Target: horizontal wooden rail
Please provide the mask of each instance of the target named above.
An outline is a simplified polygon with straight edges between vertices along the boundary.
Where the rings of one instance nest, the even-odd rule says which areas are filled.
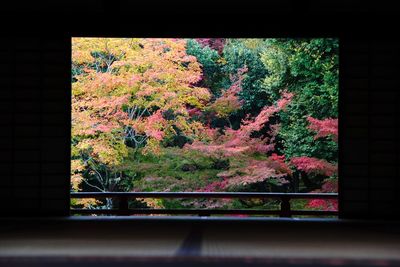
[[[272,193],[250,192],[71,192],[70,194],[72,198],[85,198],[108,197],[113,197],[120,198],[118,197],[141,198],[267,198],[272,199],[274,198],[279,199],[283,197],[288,197],[291,199],[337,199],[338,195],[337,193]]]
[[[196,214],[202,216],[209,216],[213,214],[225,215],[278,215],[281,217],[290,217],[294,215],[321,216],[334,216],[338,215],[338,211],[316,210],[291,210],[290,199],[329,199],[337,200],[339,194],[335,193],[275,193],[231,192],[71,192],[71,198],[77,199],[88,198],[114,198],[119,199],[119,205],[118,209],[71,209],[71,214],[93,214],[116,215],[162,214]],[[216,198],[224,198],[247,199],[251,198],[266,199],[278,199],[281,201],[280,210],[244,209],[130,209],[128,204],[130,199],[135,199],[137,198],[205,198],[209,199]]]

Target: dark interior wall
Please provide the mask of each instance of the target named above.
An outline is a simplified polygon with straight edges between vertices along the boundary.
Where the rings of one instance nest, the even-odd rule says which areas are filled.
[[[69,203],[70,96],[70,36],[171,36],[288,37],[339,37],[341,46],[340,120],[340,212],[342,218],[398,218],[400,189],[399,178],[399,145],[397,128],[399,124],[399,44],[394,31],[395,9],[387,4],[369,6],[366,1],[263,1],[259,0],[237,1],[203,1],[199,2],[177,1],[164,1],[147,3],[132,1],[69,1],[65,0],[36,3],[14,3],[2,11],[1,24],[6,27],[0,45],[0,124],[0,216],[41,216],[68,215]]]
[[[44,39],[38,36],[26,36],[20,35],[1,43],[1,54],[3,59],[1,65],[1,100],[2,126],[0,131],[1,139],[1,168],[2,172],[0,182],[1,191],[0,198],[2,215],[29,215],[66,214],[68,203],[69,146],[70,96],[69,89],[70,76],[68,67],[70,43],[70,39]]]
[[[399,218],[400,189],[399,176],[399,142],[398,138],[399,114],[399,80],[397,63],[399,59],[399,41],[386,37],[386,39],[376,38],[354,41],[350,39],[341,41],[341,81],[340,94],[341,98],[340,109],[340,163],[339,167],[340,183],[340,211],[343,218]]]

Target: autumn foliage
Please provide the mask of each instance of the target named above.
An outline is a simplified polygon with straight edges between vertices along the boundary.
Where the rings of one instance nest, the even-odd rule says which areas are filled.
[[[290,163],[295,166],[298,170],[303,171],[309,174],[318,174],[327,176],[331,176],[336,173],[337,169],[337,166],[326,161],[322,159],[320,159],[309,157],[295,157],[291,159]]]
[[[145,190],[182,191],[289,191],[309,190],[298,188],[292,189],[292,182],[299,176],[317,183],[323,176],[323,181],[315,192],[337,192],[337,162],[331,158],[322,158],[307,152],[285,154],[285,149],[288,143],[281,129],[287,127],[288,115],[303,97],[299,91],[292,90],[288,83],[270,90],[263,83],[267,75],[274,75],[279,72],[270,70],[261,71],[266,53],[261,53],[259,49],[267,49],[269,42],[252,39],[238,40],[215,38],[199,38],[190,41],[197,42],[197,49],[188,54],[188,39],[124,38],[72,38],[72,98],[71,191],[141,191]],[[317,119],[310,114],[305,117],[306,125],[303,129],[316,142],[338,142],[338,120],[327,116]],[[217,207],[235,205],[230,200],[183,202],[178,205]],[[109,199],[104,202],[93,200],[79,201],[74,204],[90,208],[101,205],[111,208],[115,204]],[[321,209],[337,209],[337,203],[311,200],[306,207]],[[144,199],[138,201],[149,207],[164,207],[173,203]],[[265,68],[279,67],[281,72],[282,67],[269,58]],[[266,99],[256,99],[251,96],[251,90],[257,90],[257,96],[263,95]],[[247,50],[236,55],[239,48]],[[243,54],[247,57],[241,62]]]
[[[320,120],[310,117],[307,118],[308,122],[310,123],[309,128],[311,130],[316,132],[315,139],[323,137],[331,137],[334,141],[338,142],[338,119],[326,118],[328,119]]]

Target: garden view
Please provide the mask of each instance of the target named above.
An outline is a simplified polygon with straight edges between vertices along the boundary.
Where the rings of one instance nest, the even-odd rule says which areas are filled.
[[[339,40],[330,38],[294,39],[287,38],[261,39],[198,38],[194,39],[112,38],[72,38],[72,125],[71,148],[71,191],[96,192],[130,192],[141,191],[174,192],[284,192],[289,193],[338,192],[338,130]],[[280,205],[278,200],[263,199],[156,199],[144,198],[131,201],[130,206],[148,208],[204,208],[267,209]],[[337,210],[337,200],[312,200],[298,200],[293,204],[297,209]],[[92,209],[114,207],[113,199],[72,199],[71,206]]]

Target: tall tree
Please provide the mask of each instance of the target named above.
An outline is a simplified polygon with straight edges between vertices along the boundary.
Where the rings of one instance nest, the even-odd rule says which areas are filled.
[[[210,96],[208,89],[195,86],[201,78],[201,68],[195,57],[186,54],[185,40],[172,39],[74,38],[72,42],[72,66],[73,72],[72,95],[72,159],[73,187],[76,191],[82,182],[91,187],[101,191],[115,191],[123,175],[122,163],[127,156],[129,146],[135,149],[142,148],[142,153],[159,153],[161,142],[165,136],[172,135],[178,130],[193,137],[202,125],[190,119],[188,109],[193,108],[203,109]]]

